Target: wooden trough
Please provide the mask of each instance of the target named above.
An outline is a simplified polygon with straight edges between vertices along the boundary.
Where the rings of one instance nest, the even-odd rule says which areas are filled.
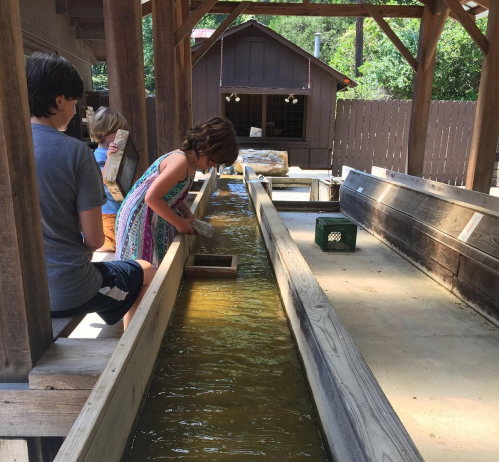
[[[267,193],[250,168],[245,168],[245,179],[276,276],[280,292],[302,359],[326,442],[335,460],[350,462],[395,460],[400,461],[422,461],[421,456],[370,371],[293,241]],[[40,390],[31,392],[37,393],[38,413],[27,416],[25,420],[38,418],[55,426],[60,417],[51,415],[49,408],[39,404],[53,393],[59,404],[66,391],[67,402],[78,398],[72,413],[60,424],[57,436],[67,436],[55,460],[61,462],[120,461],[148,385],[149,378],[175,303],[185,264],[195,237],[182,235],[176,237],[136,313],[133,321],[120,339],[105,368],[92,390]],[[203,187],[193,206],[195,216],[201,217],[216,182],[216,175],[212,169],[212,175]],[[48,436],[35,432],[27,436]]]
[[[383,174],[384,178],[352,170],[344,182],[341,192],[341,211],[412,262],[416,266],[451,292],[463,300],[493,323],[499,326],[499,212],[492,210],[498,205],[494,197],[418,178],[416,183],[414,177],[394,172]]]

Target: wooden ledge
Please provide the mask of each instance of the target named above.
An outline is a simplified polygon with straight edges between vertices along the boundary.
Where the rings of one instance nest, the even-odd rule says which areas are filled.
[[[29,383],[30,389],[47,390],[57,390],[70,389],[91,390],[100,376],[120,339],[71,339],[59,338],[43,356],[29,374]]]
[[[369,462],[389,460],[401,462],[422,462],[422,458],[366,363],[355,346],[348,332],[322,289],[315,278],[261,184],[253,179],[257,178],[252,170],[245,165],[245,179],[275,273],[282,301],[292,327],[326,440],[333,459],[345,462]]]

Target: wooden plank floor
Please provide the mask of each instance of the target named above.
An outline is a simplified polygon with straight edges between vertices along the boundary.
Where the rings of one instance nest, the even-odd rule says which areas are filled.
[[[323,253],[314,242],[315,222],[317,216],[343,216],[338,214],[279,212],[293,238],[354,341],[426,462],[488,462],[499,459],[499,398],[497,392],[499,385],[499,329],[469,308],[457,298],[365,231],[359,228],[356,253]]]

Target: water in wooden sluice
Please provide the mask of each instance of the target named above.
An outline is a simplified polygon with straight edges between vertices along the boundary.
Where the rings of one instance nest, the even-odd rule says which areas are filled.
[[[238,279],[184,279],[171,324],[164,338],[148,394],[126,460],[132,462],[151,460],[222,461],[292,460],[323,461],[327,460],[305,381],[279,297],[277,288],[249,199],[241,180],[221,179],[205,216],[217,228],[212,240],[201,239],[195,253],[234,254],[238,257]]]

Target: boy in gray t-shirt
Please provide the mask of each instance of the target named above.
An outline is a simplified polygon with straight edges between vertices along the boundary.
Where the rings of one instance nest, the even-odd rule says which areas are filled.
[[[77,71],[68,61],[56,54],[35,53],[28,59],[26,68],[36,167],[51,310],[53,317],[64,317],[96,312],[109,324],[114,324],[123,318],[126,328],[147,286],[151,281],[155,271],[151,264],[142,260],[92,263],[91,256],[93,251],[101,247],[104,241],[101,214],[101,207],[106,201],[100,170],[91,151],[85,143],[61,133],[74,115],[75,105],[83,93],[83,82]]]

